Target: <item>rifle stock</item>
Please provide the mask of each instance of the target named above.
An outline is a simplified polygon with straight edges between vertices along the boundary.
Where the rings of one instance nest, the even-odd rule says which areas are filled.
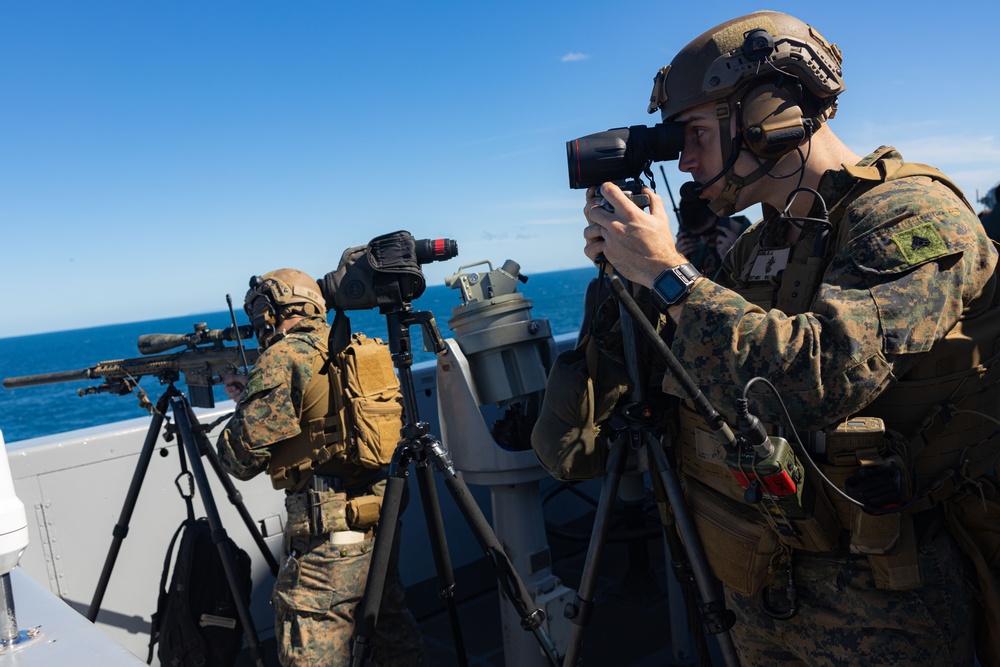
[[[218,345],[211,347],[198,347],[171,354],[105,361],[100,362],[89,368],[9,378],[3,379],[2,386],[6,389],[101,378],[105,381],[99,386],[79,390],[78,394],[109,393],[124,394],[130,392],[131,384],[144,376],[157,376],[162,384],[175,382],[183,375],[189,391],[190,402],[194,407],[211,408],[215,405],[212,387],[222,375],[238,371],[243,359],[239,348]],[[246,349],[246,358],[249,365],[255,363],[259,355],[258,349]]]

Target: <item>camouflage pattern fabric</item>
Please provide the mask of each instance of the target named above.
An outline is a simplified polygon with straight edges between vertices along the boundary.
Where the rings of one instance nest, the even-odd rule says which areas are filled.
[[[275,608],[275,630],[282,667],[339,667],[350,663],[350,642],[354,629],[354,612],[362,598],[371,560],[373,537],[351,545],[333,545],[327,536],[309,539],[296,538],[286,539],[282,568],[277,579],[272,600]],[[418,628],[405,603],[403,584],[394,558],[388,570],[374,635],[374,666],[379,667],[422,667],[427,664]]]
[[[992,274],[998,258],[976,217],[947,187],[924,178],[906,178],[881,184],[848,206],[845,223],[851,225],[849,240],[831,260],[808,313],[787,314],[775,309],[766,311],[748,302],[739,293],[740,260],[748,260],[739,240],[730,252],[717,282],[700,280],[685,302],[671,349],[728,423],[735,423],[735,405],[746,382],[757,376],[767,377],[775,385],[800,429],[818,430],[861,410],[916,361],[915,354],[925,352],[957,322],[965,304],[973,300]],[[777,424],[784,418],[773,398],[763,391],[755,402],[761,419]],[[917,228],[930,231],[931,245],[920,254],[907,256],[901,247]],[[664,383],[664,391],[680,396],[680,388],[669,376]],[[825,176],[834,181],[838,171]]]
[[[272,597],[279,662],[285,667],[335,667],[349,664],[350,640],[354,630],[354,609],[363,596],[374,538],[350,545],[333,545],[329,534],[310,538],[289,537],[286,530],[281,568]],[[271,449],[301,432],[299,419],[313,372],[313,360],[319,352],[300,337],[317,336],[325,340],[329,330],[323,318],[308,318],[291,328],[287,337],[267,347],[251,371],[246,389],[235,413],[216,443],[222,467],[240,479],[249,479],[267,469]],[[376,665],[391,667],[421,667],[426,664],[422,640],[414,618],[405,605],[404,589],[394,557],[388,569],[375,637]],[[357,470],[357,479],[383,478],[379,471]],[[376,483],[366,490],[381,495],[385,483]]]
[[[736,402],[748,380],[761,375],[774,384],[799,430],[816,430],[860,413],[952,328],[995,271],[998,258],[975,215],[949,188],[926,177],[908,177],[877,184],[841,209],[845,243],[834,253],[806,312],[794,313],[757,307],[741,295],[743,268],[754,259],[742,236],[728,255],[716,281],[701,280],[685,302],[671,348],[727,423],[736,424]],[[967,561],[944,530],[920,548],[921,587],[906,591],[876,590],[866,557],[824,557],[795,552],[793,570],[799,598],[798,611],[790,620],[776,620],[766,613],[757,600],[726,591],[739,620],[733,631],[744,664],[795,665],[917,664],[924,665],[972,665],[972,631],[977,609],[965,576]],[[819,189],[827,202],[839,202],[847,196],[855,180],[843,171],[826,173]],[[766,424],[785,424],[784,412],[769,391],[753,393],[752,408]],[[756,230],[764,238],[784,239],[784,222],[772,217]],[[685,398],[674,379],[665,377],[663,390]],[[888,157],[901,162],[899,154],[889,150]],[[814,241],[807,233],[798,243]]]
[[[919,563],[924,585],[909,591],[876,590],[867,557],[846,555],[834,557],[797,552],[792,565],[799,603],[797,614],[784,621],[763,614],[757,597],[748,597],[726,590],[727,605],[738,617],[731,634],[743,665],[765,665],[777,667],[868,667],[914,665],[929,667],[948,667],[973,664],[974,620],[972,613],[975,591],[971,572],[962,563],[961,554],[945,531],[927,535],[920,545]],[[783,597],[783,592],[775,592],[775,607]]]
[[[302,432],[299,421],[305,389],[312,377],[312,361],[318,351],[303,340],[287,337],[266,348],[250,373],[244,393],[240,400],[235,413],[220,436],[217,445],[221,465],[232,475],[243,480],[250,479],[266,469],[270,456],[270,447]],[[288,333],[312,334],[325,339],[329,328],[323,318],[309,318],[298,323]]]

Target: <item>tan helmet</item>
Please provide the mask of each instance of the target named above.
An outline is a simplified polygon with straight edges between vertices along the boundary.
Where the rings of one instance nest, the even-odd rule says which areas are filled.
[[[274,333],[275,327],[282,321],[294,315],[300,315],[305,317],[326,316],[326,305],[317,282],[308,275],[298,270],[285,268],[273,271],[250,278],[250,287],[244,299],[244,309],[258,334],[258,341],[264,347]]]
[[[841,68],[842,54],[835,44],[828,43],[814,28],[791,16],[771,11],[761,11],[731,20],[707,31],[684,47],[655,77],[648,112],[660,111],[663,121],[671,121],[684,111],[709,102],[715,102],[715,116],[718,120],[723,169],[700,188],[726,177],[726,188],[710,202],[710,208],[722,217],[736,213],[739,194],[744,186],[766,176],[780,159],[799,148],[823,122],[836,114],[837,96],[845,89]],[[739,177],[732,171],[738,157],[744,149],[756,156],[759,165],[752,173]],[[731,119],[735,119],[735,136],[731,131]]]
[[[836,97],[846,88],[842,76],[842,53],[836,45],[828,43],[813,27],[789,15],[770,11],[761,11],[733,19],[707,31],[684,47],[656,76],[648,112],[659,110],[664,121],[671,119],[683,111],[704,103],[727,98],[742,88],[751,80],[783,72],[794,77],[829,110],[827,117],[833,117]]]

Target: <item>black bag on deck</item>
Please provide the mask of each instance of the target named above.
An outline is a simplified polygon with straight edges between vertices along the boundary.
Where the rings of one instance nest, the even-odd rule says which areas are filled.
[[[176,531],[169,545],[162,574],[156,612],[152,615],[151,634],[147,663],[151,663],[154,645],[159,642],[157,655],[162,666],[194,667],[198,666],[225,667],[234,665],[243,645],[243,627],[229,585],[218,548],[212,540],[211,529],[206,518],[185,520]],[[233,555],[235,572],[245,600],[251,599],[250,557],[228,537],[229,552]],[[177,536],[181,537],[174,564],[169,589],[165,585]]]

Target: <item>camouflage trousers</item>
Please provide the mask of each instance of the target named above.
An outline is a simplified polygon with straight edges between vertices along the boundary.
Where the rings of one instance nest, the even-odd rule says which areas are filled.
[[[950,667],[972,666],[977,615],[975,580],[968,563],[948,533],[943,529],[922,539],[919,549],[919,564],[922,584],[913,590],[893,591],[876,589],[867,557],[847,554],[837,558],[796,552],[792,562],[798,601],[798,611],[788,620],[778,620],[765,613],[757,597],[747,597],[726,589],[727,604],[738,617],[731,634],[742,664],[778,666],[851,666],[910,665]],[[785,596],[778,590],[773,599],[780,600]]]
[[[275,610],[275,628],[280,664],[284,667],[339,667],[349,665],[356,607],[361,602],[369,570],[374,538],[347,545],[334,545],[329,536],[310,538],[290,538],[286,535],[283,551],[283,566],[276,580],[272,600]],[[414,619],[405,602],[405,590],[393,555],[387,573],[374,636],[374,665],[378,667],[423,667],[427,664],[422,639]]]

